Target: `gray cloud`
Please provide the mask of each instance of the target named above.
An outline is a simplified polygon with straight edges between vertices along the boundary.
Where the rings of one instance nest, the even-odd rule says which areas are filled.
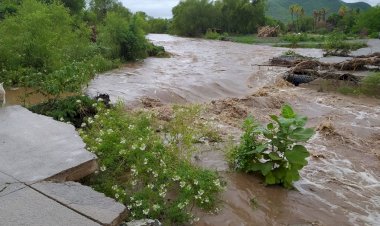
[[[123,4],[125,6],[134,12],[139,11],[143,11],[147,13],[149,15],[154,17],[171,18],[172,16],[171,9],[176,5],[177,5],[180,0],[120,0]],[[366,2],[372,5],[380,4],[380,0],[343,0],[346,2],[357,2],[361,1]]]

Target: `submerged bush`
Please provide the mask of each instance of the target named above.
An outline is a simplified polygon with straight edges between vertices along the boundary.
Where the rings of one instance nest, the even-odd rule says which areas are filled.
[[[97,111],[96,108],[96,101],[86,96],[72,96],[59,100],[51,100],[45,103],[35,105],[29,108],[32,112],[52,117],[56,120],[73,124],[76,128],[80,128],[85,118],[95,115]]]
[[[192,149],[188,145],[188,139],[194,139],[192,135],[201,131],[185,131],[184,128],[191,128],[193,122],[179,120],[182,116],[192,112],[180,107],[174,115],[173,124],[159,126],[152,114],[143,112],[137,113],[131,113],[125,112],[122,104],[113,109],[106,109],[100,105],[97,105],[98,114],[87,119],[86,126],[80,133],[90,151],[96,154],[99,158],[100,170],[96,175],[87,179],[86,183],[90,185],[95,189],[125,204],[130,211],[129,220],[146,218],[159,219],[167,225],[183,224],[192,220],[191,210],[194,206],[206,210],[211,210],[215,207],[219,192],[223,189],[218,176],[215,172],[198,168],[192,165],[186,156],[178,153],[186,152],[187,148]],[[163,136],[155,131],[162,131],[168,135]]]
[[[307,141],[314,135],[314,130],[310,128],[304,128],[307,118],[296,115],[290,106],[285,105],[280,116],[271,115],[271,119],[275,122],[269,124],[264,128],[261,127],[251,118],[246,119],[243,126],[244,132],[240,145],[234,148],[231,153],[231,161],[236,170],[247,172],[257,172],[265,177],[265,183],[269,185],[276,184],[281,184],[287,188],[291,188],[293,182],[300,179],[299,171],[307,164],[306,158],[310,155],[305,147],[298,143]]]

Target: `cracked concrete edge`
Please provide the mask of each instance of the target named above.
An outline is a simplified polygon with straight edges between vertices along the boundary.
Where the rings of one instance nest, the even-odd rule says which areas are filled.
[[[97,160],[95,157],[94,159],[90,160],[72,168],[63,171],[44,180],[43,181],[63,182],[68,181],[77,181],[93,173],[98,169],[98,165]]]
[[[54,197],[54,194],[48,194],[47,195],[48,191],[45,191],[37,186],[38,184],[45,183],[50,183],[50,181],[43,181],[27,186],[30,188],[34,190],[42,195],[63,206],[89,219],[90,220],[95,222],[101,225],[108,226],[118,226],[122,224],[122,223],[127,217],[129,213],[127,208],[122,204],[119,204],[124,207],[123,211],[119,213],[117,217],[113,219],[114,220],[109,223],[105,223],[100,220],[96,219],[88,213],[87,213],[69,205],[73,204],[71,203],[65,203],[65,200],[58,197]],[[117,201],[111,198],[107,197],[102,193],[99,194],[102,194],[106,198],[114,200],[117,204]],[[81,186],[88,187],[88,186],[80,184],[75,182],[77,184]],[[100,193],[98,192],[93,190],[93,192],[95,192]]]

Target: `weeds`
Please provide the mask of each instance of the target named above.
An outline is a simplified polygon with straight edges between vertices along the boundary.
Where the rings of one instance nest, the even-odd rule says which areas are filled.
[[[240,145],[234,148],[230,154],[230,158],[235,169],[246,172],[258,172],[265,177],[265,183],[269,185],[274,184],[281,184],[287,188],[291,188],[293,181],[297,181],[300,177],[298,171],[302,169],[307,163],[306,159],[309,155],[307,149],[298,143],[305,142],[313,136],[314,130],[310,128],[304,128],[307,118],[296,115],[290,106],[285,105],[280,116],[270,115],[274,122],[269,124],[264,128],[260,127],[252,118],[248,118],[243,124],[244,133],[241,139]]]
[[[101,104],[97,106],[98,114],[89,118],[80,133],[90,151],[94,153],[99,157],[100,171],[94,176],[86,179],[86,183],[101,192],[125,204],[130,211],[129,220],[145,218],[159,219],[166,225],[184,224],[194,219],[190,211],[195,207],[205,210],[212,210],[216,206],[219,193],[222,189],[222,183],[215,172],[198,168],[192,165],[188,159],[188,155],[191,151],[193,142],[202,136],[197,123],[194,119],[198,117],[199,109],[179,107],[173,109],[175,113],[171,122],[163,125],[159,123],[151,113],[142,112],[136,113],[125,113],[123,106],[119,105],[112,109],[105,109]],[[155,131],[163,131],[166,136],[160,133]]]

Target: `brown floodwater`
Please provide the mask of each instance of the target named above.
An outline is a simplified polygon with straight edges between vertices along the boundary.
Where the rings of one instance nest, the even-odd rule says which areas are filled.
[[[230,170],[224,156],[225,145],[221,144],[203,147],[197,159],[199,165],[219,171],[227,183],[226,191],[222,195],[222,203],[217,214],[199,213],[200,219],[197,225],[380,225],[380,101],[374,99],[345,97],[337,94],[318,92],[310,87],[276,87],[262,97],[254,97],[249,95],[272,83],[287,69],[263,66],[271,58],[279,55],[287,49],[199,39],[182,38],[166,35],[150,35],[149,37],[155,44],[162,45],[174,56],[170,58],[152,58],[97,76],[86,91],[94,97],[97,93],[109,93],[113,102],[119,100],[133,106],[139,103],[140,98],[145,97],[153,98],[165,103],[197,103],[236,97],[243,99],[234,102],[235,107],[242,107],[259,119],[265,119],[269,113],[279,113],[278,103],[291,103],[297,111],[309,118],[309,126],[316,127],[327,120],[333,125],[333,133],[327,134],[319,131],[307,145],[312,157],[308,158],[309,163],[301,172],[302,179],[294,184],[295,190],[289,190],[276,186],[265,186],[257,176],[235,173]],[[236,142],[242,133],[239,128],[216,120],[216,125],[223,131],[233,135]],[[296,49],[299,54],[314,57],[322,57],[322,51],[317,49]],[[371,40],[369,48],[357,51],[357,54],[374,51],[379,43]],[[333,59],[323,58],[327,61],[340,61],[346,58]]]
[[[309,163],[301,172],[302,179],[294,184],[295,190],[289,190],[276,186],[265,186],[260,178],[256,176],[232,172],[229,168],[224,155],[225,143],[213,144],[203,147],[197,159],[199,165],[217,170],[228,184],[223,194],[219,212],[215,214],[197,213],[200,218],[196,225],[315,225],[380,225],[380,101],[376,99],[347,97],[332,93],[317,92],[319,84],[306,85],[302,87],[278,87],[270,90],[269,94],[259,97],[248,96],[264,87],[271,85],[287,69],[263,66],[271,58],[279,55],[288,49],[197,39],[182,38],[166,35],[150,35],[149,38],[156,44],[163,45],[173,56],[169,58],[150,58],[141,62],[130,64],[123,68],[99,75],[92,81],[87,91],[92,97],[99,93],[109,93],[113,102],[120,100],[131,106],[138,106],[141,97],[151,97],[165,103],[198,103],[235,97],[242,99],[233,103],[238,107],[242,107],[259,119],[264,121],[269,113],[278,113],[278,103],[291,103],[300,114],[308,116],[309,126],[316,127],[327,120],[334,125],[334,133],[327,135],[319,131],[307,144],[312,156],[308,159]],[[43,96],[36,93],[24,99],[25,94],[33,90],[7,90],[7,105],[22,104],[37,104],[47,99]],[[214,124],[228,135],[233,135],[235,142],[240,138],[241,131],[238,127],[215,120]],[[380,46],[379,41],[371,40],[370,47],[354,52],[358,55],[376,51]],[[322,51],[315,49],[296,49],[298,53],[313,57],[322,57]],[[322,58],[327,62],[343,61],[347,58]]]

